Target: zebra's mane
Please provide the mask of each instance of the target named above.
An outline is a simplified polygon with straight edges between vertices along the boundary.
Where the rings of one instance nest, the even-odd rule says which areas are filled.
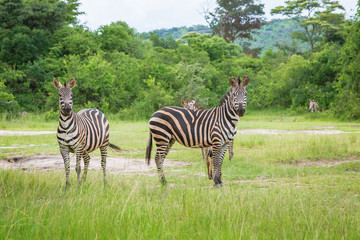
[[[230,88],[224,95],[220,100],[220,102],[219,106],[221,106],[225,104],[229,98],[230,97],[232,88]]]

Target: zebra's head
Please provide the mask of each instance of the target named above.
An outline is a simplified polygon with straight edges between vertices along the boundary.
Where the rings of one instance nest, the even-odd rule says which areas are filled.
[[[65,80],[64,85],[60,85],[62,84],[55,78],[54,77],[53,82],[54,86],[59,89],[59,104],[61,113],[65,116],[69,116],[72,110],[72,92],[71,90],[76,84],[75,78],[72,78],[67,86]]]
[[[195,110],[197,109],[196,100],[191,100],[187,99],[186,101],[182,100],[181,101],[182,104],[184,108],[191,110]]]
[[[247,99],[246,96],[247,92],[246,90],[246,86],[249,82],[249,80],[248,76],[245,76],[241,82],[241,80],[240,76],[236,79],[232,77],[230,80],[230,83],[232,87],[231,95],[230,98],[230,102],[236,112],[240,117],[244,116],[247,103]]]

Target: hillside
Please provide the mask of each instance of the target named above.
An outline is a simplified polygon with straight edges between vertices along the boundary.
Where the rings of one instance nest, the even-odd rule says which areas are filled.
[[[184,27],[175,27],[168,29],[162,29],[156,30],[154,31],[162,37],[166,37],[169,33],[174,39],[178,39],[190,32],[197,32],[201,34],[208,33],[212,33],[211,29],[207,26],[203,25],[193,25],[195,26],[188,27],[182,26]]]
[[[256,30],[253,40],[249,41],[243,41],[250,44],[250,49],[258,48],[262,48],[262,52],[269,48],[274,49],[278,49],[278,45],[291,46],[292,40],[299,51],[303,52],[310,49],[310,46],[306,43],[302,43],[291,38],[291,33],[295,31],[301,31],[303,30],[295,20],[289,19],[272,19],[268,24],[264,25],[258,30]]]
[[[289,19],[274,19],[267,23],[269,24],[264,25],[258,30],[256,30],[254,36],[253,40],[237,41],[239,44],[243,45],[243,43],[251,49],[259,48],[263,51],[269,49],[278,49],[278,45],[284,45],[290,48],[291,42],[292,44],[291,32],[296,31],[301,31],[302,29],[296,21]],[[207,26],[203,25],[196,25],[189,27],[176,27],[168,29],[161,29],[154,31],[162,37],[166,37],[169,33],[174,39],[178,39],[190,32],[207,33],[212,33],[211,29]],[[303,52],[309,49],[308,44],[294,41],[295,47],[298,51]]]

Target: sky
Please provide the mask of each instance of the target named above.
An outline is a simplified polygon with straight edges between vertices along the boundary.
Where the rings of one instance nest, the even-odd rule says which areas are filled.
[[[204,6],[216,7],[215,0],[78,0],[81,4],[79,10],[86,13],[79,17],[80,21],[91,29],[96,30],[102,25],[107,25],[117,21],[125,21],[131,28],[135,28],[137,32],[146,32],[158,29],[186,26],[188,27],[199,24],[208,25],[202,14]],[[284,5],[285,0],[260,0],[264,5],[265,18],[268,20],[274,18],[281,18],[281,15],[270,16],[270,10],[278,6]],[[356,7],[357,0],[339,0],[339,3],[344,6],[346,13],[346,17],[353,16],[356,12]]]

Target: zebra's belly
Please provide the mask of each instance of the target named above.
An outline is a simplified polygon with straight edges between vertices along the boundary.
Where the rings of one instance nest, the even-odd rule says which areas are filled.
[[[82,140],[79,138],[74,139],[70,140],[72,138],[64,139],[58,139],[59,144],[63,146],[63,147],[67,147],[71,152],[75,152],[76,150],[80,148],[81,149],[84,151],[89,153],[95,150],[101,146],[105,143],[105,139],[95,139],[95,140],[90,138],[90,136],[88,140],[85,136],[85,138],[86,139]]]

